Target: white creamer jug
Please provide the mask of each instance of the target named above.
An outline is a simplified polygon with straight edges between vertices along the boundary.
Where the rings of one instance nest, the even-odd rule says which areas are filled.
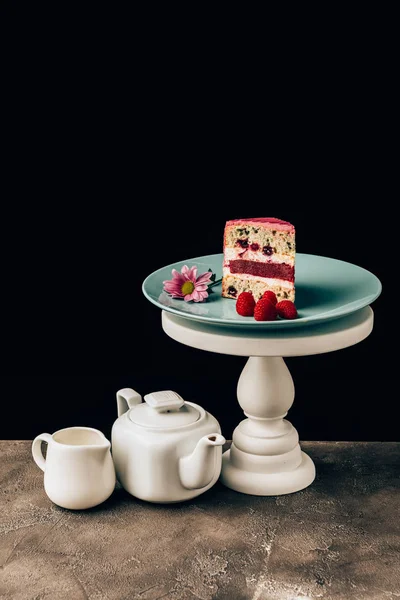
[[[37,436],[32,443],[32,454],[36,463],[44,472],[44,486],[46,494],[55,504],[68,509],[86,509],[97,505],[109,498],[115,488],[116,480],[115,470],[110,450],[111,445],[101,431],[87,427],[69,427],[58,431],[52,434],[44,433]],[[46,458],[42,455],[41,442],[48,442]]]

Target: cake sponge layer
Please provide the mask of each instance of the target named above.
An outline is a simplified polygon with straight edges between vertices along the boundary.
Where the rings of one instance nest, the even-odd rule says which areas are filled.
[[[273,224],[267,226],[263,224],[241,222],[230,224],[228,222],[225,228],[224,237],[224,248],[233,248],[252,249],[262,252],[267,256],[276,254],[285,255],[293,259],[295,256],[295,234],[293,230],[288,231],[275,228]]]
[[[295,295],[295,291],[294,287],[286,287],[279,284],[279,282],[267,282],[257,279],[243,278],[231,274],[223,275],[222,284],[222,295],[225,297],[236,299],[241,292],[251,292],[256,301],[261,298],[265,291],[272,291],[276,294],[278,301],[287,299],[294,302]]]

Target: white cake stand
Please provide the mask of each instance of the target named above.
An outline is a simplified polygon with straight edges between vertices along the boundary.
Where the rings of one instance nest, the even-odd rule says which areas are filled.
[[[348,316],[313,325],[257,331],[211,324],[205,324],[162,311],[162,326],[167,335],[180,343],[199,349],[223,354],[249,357],[239,379],[237,393],[239,403],[246,417],[234,430],[231,448],[224,453],[220,480],[228,487],[242,493],[264,496],[288,494],[301,490],[310,485],[315,477],[315,466],[310,457],[300,450],[298,432],[285,417],[294,400],[294,383],[283,358],[325,353],[342,349],[360,342],[371,333],[373,326],[373,310],[368,306]]]

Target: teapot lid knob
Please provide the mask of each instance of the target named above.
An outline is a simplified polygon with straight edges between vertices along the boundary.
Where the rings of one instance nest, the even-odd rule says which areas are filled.
[[[185,403],[182,397],[174,391],[167,390],[165,391],[154,392],[144,396],[144,400],[150,407],[154,409],[159,413],[163,413],[171,411],[176,411],[180,409]]]

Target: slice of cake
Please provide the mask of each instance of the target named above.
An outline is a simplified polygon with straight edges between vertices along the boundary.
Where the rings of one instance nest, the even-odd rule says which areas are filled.
[[[295,294],[295,228],[291,223],[273,217],[269,218],[252,218],[231,220],[226,222],[224,232],[223,251],[224,255],[222,287],[222,297],[235,298],[243,291],[248,291],[252,293],[256,301],[262,296],[265,291],[270,290],[276,294],[278,301],[288,299],[294,302]]]

